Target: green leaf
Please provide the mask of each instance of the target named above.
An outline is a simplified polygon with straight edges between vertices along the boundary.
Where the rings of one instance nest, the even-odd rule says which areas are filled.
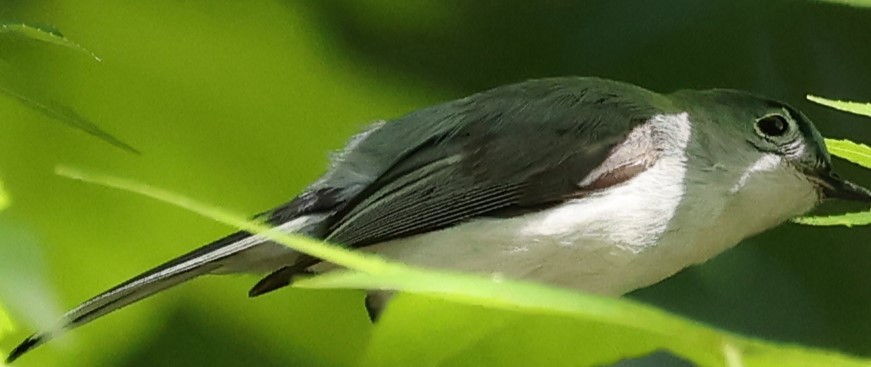
[[[135,148],[110,134],[69,107],[56,103],[40,101],[40,99],[20,91],[21,88],[0,85],[0,92],[18,101],[25,106],[42,114],[94,136],[114,146],[133,153],[139,153]],[[78,44],[63,36],[59,31],[46,27],[42,27],[21,23],[7,23],[0,23],[0,35],[5,33],[22,37],[28,39],[77,50],[85,53],[97,61],[102,61],[99,57]]]
[[[350,271],[337,271],[297,282],[294,286],[318,288],[392,289],[427,295],[459,303],[484,307],[489,310],[509,311],[531,317],[557,317],[563,326],[581,331],[595,330],[594,341],[603,342],[603,347],[586,350],[574,362],[584,365],[598,365],[638,356],[662,349],[671,351],[702,366],[740,365],[747,366],[861,366],[871,362],[814,349],[778,344],[740,336],[703,325],[630,300],[600,297],[536,284],[452,273],[407,268],[397,273],[389,274],[368,274]],[[403,348],[388,353],[409,353],[405,356],[370,356],[369,365],[378,365],[388,360],[393,365],[404,365],[415,360],[416,351]],[[491,333],[496,334],[501,332],[498,328]]]
[[[830,139],[826,138],[825,143],[827,149],[831,154],[867,168],[871,168],[871,148],[866,145],[857,143],[847,140]]]
[[[828,151],[833,155],[867,168],[871,168],[871,147],[847,140],[831,139],[825,138],[825,144]],[[793,219],[795,223],[806,225],[821,226],[844,226],[851,227],[871,224],[871,211],[856,212],[839,215],[804,217]],[[808,95],[808,99],[816,103],[847,112],[871,117],[871,104],[831,100],[819,97]]]
[[[529,324],[535,326],[532,333],[540,338],[555,337],[554,331],[561,331],[568,339],[551,342],[577,341],[582,349],[561,361],[579,365],[599,364],[642,355],[658,350],[667,350],[703,366],[867,366],[871,361],[820,350],[762,341],[719,330],[630,300],[601,297],[532,283],[415,268],[299,236],[283,234],[259,224],[250,222],[216,207],[199,203],[188,198],[132,181],[60,166],[56,171],[63,176],[134,192],[185,208],[223,223],[256,233],[299,251],[348,268],[295,282],[295,286],[310,288],[350,288],[406,291],[426,297],[412,297],[416,308],[405,307],[404,312],[417,319],[424,315],[434,321],[431,326],[443,331],[434,335],[413,334],[421,329],[402,329],[401,312],[392,309],[403,310],[403,297],[389,307],[382,327],[378,325],[365,365],[452,365],[485,364],[498,360],[507,365],[529,365],[521,360],[501,360],[499,355],[477,353],[493,343],[506,342],[501,336],[514,325],[524,331]],[[470,325],[448,324],[450,320],[436,316],[444,306],[477,308],[480,324]],[[421,313],[419,307],[429,299],[442,303],[430,313]],[[423,349],[390,347],[407,341]]]
[[[818,1],[845,5],[857,7],[871,7],[871,0],[818,0]]]
[[[17,35],[22,37],[72,49],[83,52],[98,62],[103,61],[97,55],[78,44],[65,37],[59,30],[47,27],[44,27],[21,23],[11,23],[5,22],[0,25],[0,33],[7,33]]]
[[[871,168],[871,147],[846,140],[826,139],[825,141],[827,148],[831,154],[867,168]],[[794,219],[792,221],[798,224],[817,226],[847,226],[847,227],[868,225],[871,224],[871,211],[847,213],[839,215],[802,217]]]
[[[5,87],[0,86],[0,92],[9,96],[17,100],[22,104],[53,119],[60,121],[66,124],[96,137],[116,147],[132,153],[140,153],[137,149],[119,139],[102,129],[94,123],[83,117],[71,108],[63,105],[52,103],[42,103],[33,98],[29,97]]]
[[[847,101],[833,100],[811,95],[807,95],[806,98],[811,101],[828,107],[847,112],[871,117],[871,104]]]
[[[864,212],[858,212],[829,216],[823,216],[803,217],[794,219],[793,222],[804,225],[823,226],[845,226],[849,227],[867,225],[871,224],[871,211]]]
[[[605,323],[567,316],[478,306],[449,301],[437,296],[402,293],[391,300],[390,306],[375,325],[363,358],[358,365],[363,366],[590,366],[604,366],[629,357],[644,356],[660,349],[656,338],[642,332],[635,332],[628,336],[624,330]],[[568,355],[566,351],[579,351]]]

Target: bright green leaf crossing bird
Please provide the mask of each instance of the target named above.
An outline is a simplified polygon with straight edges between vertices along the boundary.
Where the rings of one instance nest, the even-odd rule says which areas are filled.
[[[871,192],[836,176],[822,138],[807,116],[783,103],[736,90],[686,90],[661,95],[630,84],[594,78],[567,77],[527,81],[494,89],[411,113],[391,121],[377,122],[355,137],[334,157],[328,171],[293,200],[259,216],[282,231],[299,233],[415,265],[480,273],[500,273],[509,278],[532,280],[605,295],[618,295],[659,282],[686,267],[706,261],[747,238],[809,211],[826,198],[871,202]],[[294,275],[330,270],[330,265],[247,232],[238,232],[181,256],[133,278],[89,300],[65,314],[54,327],[32,335],[11,353],[9,362],[62,333],[163,290],[203,275],[247,272],[270,273],[248,293],[252,297],[289,285]],[[369,308],[374,314],[384,306],[384,297],[370,297]]]

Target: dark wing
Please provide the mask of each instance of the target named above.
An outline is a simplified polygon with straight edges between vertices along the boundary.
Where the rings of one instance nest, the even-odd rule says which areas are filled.
[[[335,242],[358,247],[447,227],[475,217],[508,210],[525,211],[557,204],[575,196],[581,190],[580,183],[591,171],[602,163],[613,146],[623,139],[622,134],[585,144],[578,138],[591,132],[573,127],[564,129],[515,119],[517,115],[504,115],[494,121],[482,120],[470,121],[450,137],[432,140],[392,167],[333,216],[326,238]]]

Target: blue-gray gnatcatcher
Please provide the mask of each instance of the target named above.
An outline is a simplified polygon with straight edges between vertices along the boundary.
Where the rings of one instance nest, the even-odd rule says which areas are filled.
[[[786,104],[742,92],[729,90],[683,91],[662,95],[629,84],[593,78],[568,77],[529,81],[502,87],[414,112],[389,122],[377,122],[353,139],[333,158],[330,170],[295,199],[259,216],[283,231],[299,233],[417,265],[481,273],[501,273],[508,277],[533,280],[606,295],[619,295],[660,281],[693,264],[701,263],[751,236],[810,210],[827,197],[871,202],[871,192],[836,176],[821,136],[807,117]],[[167,262],[89,300],[65,314],[54,327],[29,337],[10,354],[9,362],[55,336],[160,291],[205,274],[249,272],[271,272],[248,293],[253,297],[288,285],[295,274],[328,270],[327,263],[240,231]]]

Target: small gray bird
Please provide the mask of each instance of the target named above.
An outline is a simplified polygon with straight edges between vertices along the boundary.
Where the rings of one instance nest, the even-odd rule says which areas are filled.
[[[745,239],[809,211],[825,199],[832,198],[869,202],[871,192],[836,176],[822,137],[807,117],[784,103],[733,90],[679,91],[665,96],[629,84],[593,78],[570,77],[534,80],[501,87],[418,111],[388,122],[377,122],[350,140],[345,149],[335,155],[328,171],[295,199],[259,216],[277,228],[372,252],[409,264],[479,273],[500,273],[510,278],[532,280],[605,295],[620,295],[658,282],[691,265],[702,263]],[[253,297],[289,285],[294,275],[329,270],[329,265],[249,233],[239,231],[147,271],[87,301],[65,314],[54,327],[29,337],[10,354],[9,362],[62,333],[168,288],[205,274],[270,273],[248,293]],[[381,302],[372,301],[369,308],[376,314]]]

